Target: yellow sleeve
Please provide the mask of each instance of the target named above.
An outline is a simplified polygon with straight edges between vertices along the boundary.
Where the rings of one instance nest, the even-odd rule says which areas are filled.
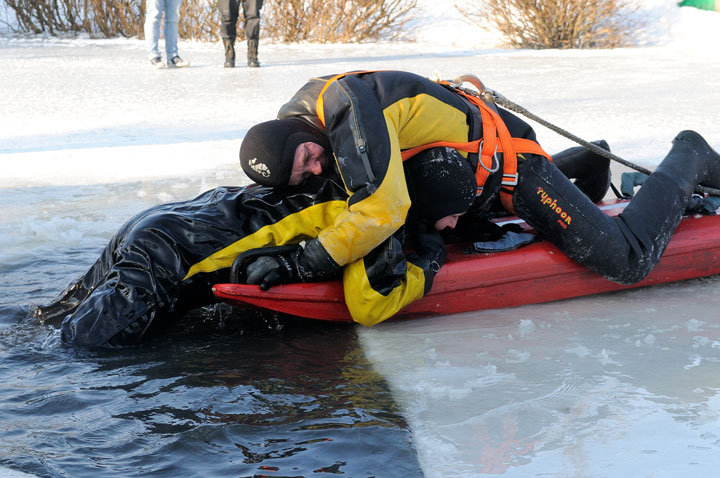
[[[348,200],[348,208],[338,216],[331,226],[321,231],[318,238],[330,256],[341,266],[354,262],[363,257],[389,237],[404,224],[411,203],[405,179],[400,150],[393,126],[388,124],[391,147],[391,155],[386,173],[379,186],[375,191],[358,201]]]

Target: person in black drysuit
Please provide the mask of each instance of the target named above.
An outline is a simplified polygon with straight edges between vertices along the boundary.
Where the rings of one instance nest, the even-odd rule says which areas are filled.
[[[268,188],[248,187],[218,187],[188,201],[159,205],[138,214],[121,227],[106,247],[97,261],[82,278],[70,286],[50,305],[35,308],[33,315],[42,322],[61,326],[63,342],[81,346],[114,346],[135,344],[155,335],[190,309],[214,302],[211,287],[215,283],[228,282],[231,259],[187,277],[192,266],[270,224],[284,218],[294,212],[324,201],[345,197],[344,192],[333,182],[318,178],[298,188],[277,192]]]
[[[33,316],[42,322],[60,326],[63,342],[79,346],[121,346],[137,344],[158,334],[189,310],[216,302],[211,290],[212,284],[228,282],[233,261],[242,252],[253,249],[294,243],[313,236],[344,209],[347,193],[334,178],[314,177],[299,186],[280,190],[264,187],[220,187],[205,193],[192,200],[155,206],[137,215],[120,228],[95,263],[84,276],[71,285],[51,304],[34,308]],[[432,226],[440,218],[465,212],[473,200],[476,186],[472,170],[461,157],[454,158],[454,174],[444,182],[436,180],[434,167],[443,151],[428,150],[407,164],[409,176],[419,196],[412,211],[411,233],[415,252],[407,257],[400,246],[406,240],[402,229],[362,263],[370,268],[368,276],[375,285],[388,291],[406,286],[406,270],[412,269],[421,294],[429,290],[435,273],[444,260],[445,252],[442,240]]]

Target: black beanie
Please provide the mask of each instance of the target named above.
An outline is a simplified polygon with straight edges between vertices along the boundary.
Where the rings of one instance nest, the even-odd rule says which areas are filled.
[[[472,204],[476,196],[477,186],[474,172],[468,161],[455,150],[450,148],[430,148],[406,160],[404,164],[406,179],[412,203],[410,214],[416,220],[426,220],[433,224],[443,217],[466,212]]]
[[[313,142],[322,146],[329,155],[331,150],[328,137],[315,127],[300,118],[289,118],[269,121],[257,124],[249,129],[241,145],[239,154],[241,166],[246,175],[253,181],[264,186],[279,187],[287,187],[292,169],[295,151],[300,144],[306,142]]]

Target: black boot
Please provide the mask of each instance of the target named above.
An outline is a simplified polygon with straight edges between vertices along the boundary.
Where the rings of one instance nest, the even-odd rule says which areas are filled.
[[[720,155],[713,150],[698,133],[691,131],[683,131],[674,138],[672,148],[661,163],[647,179],[630,203],[618,217],[618,224],[634,250],[634,255],[641,258],[639,267],[617,282],[628,283],[637,282],[646,276],[658,261],[680,221],[685,211],[692,193],[698,183],[704,182],[709,187],[720,187]]]
[[[672,178],[685,195],[690,196],[694,189],[699,184],[713,188],[720,188],[720,155],[710,147],[703,137],[694,131],[687,130],[681,132],[674,138],[671,150],[656,169],[642,185],[641,191],[647,187],[649,179],[656,175],[663,175]]]
[[[225,59],[224,68],[235,68],[235,59],[234,40],[227,39],[223,39],[223,42],[225,50]]]
[[[575,179],[574,184],[593,202],[600,202],[607,193],[611,183],[610,160],[591,151],[582,146],[578,146],[560,152],[552,156],[553,162],[560,171],[568,178]],[[591,143],[610,152],[609,145],[603,139]]]
[[[678,134],[673,141],[673,149],[681,149],[694,159],[700,163],[701,167],[700,175],[697,179],[697,183],[712,188],[720,188],[720,155],[713,149],[709,145],[701,135],[694,131],[686,130]]]
[[[247,40],[248,50],[247,54],[248,60],[248,67],[260,67],[260,64],[258,60],[258,46],[259,40]]]

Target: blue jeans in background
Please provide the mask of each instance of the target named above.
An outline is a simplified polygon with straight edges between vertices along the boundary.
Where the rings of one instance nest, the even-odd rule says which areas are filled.
[[[167,59],[171,59],[178,54],[178,25],[182,0],[146,0],[146,18],[144,26],[144,30],[149,60],[160,56],[158,45],[160,34],[160,24],[164,10],[165,15],[164,32]]]

